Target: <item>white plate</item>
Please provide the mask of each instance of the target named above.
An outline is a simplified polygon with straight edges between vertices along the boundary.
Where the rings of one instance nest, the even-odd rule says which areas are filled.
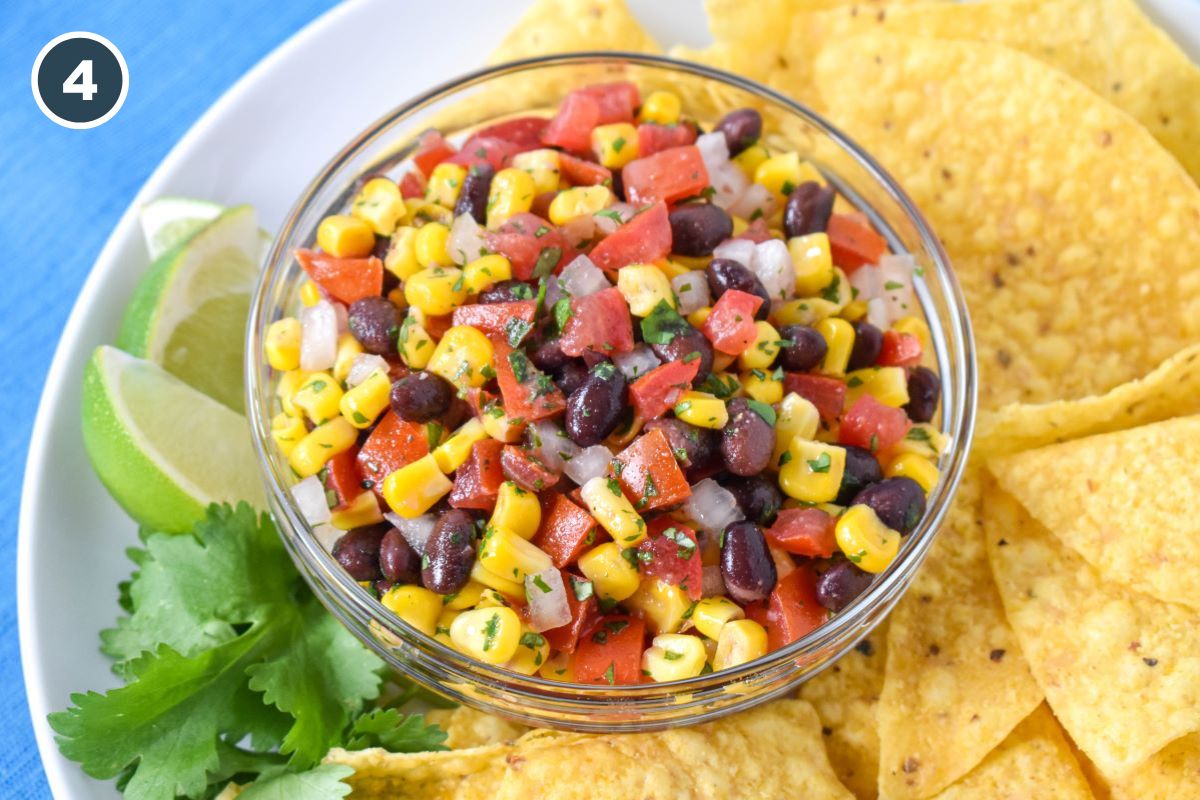
[[[260,63],[219,100],[178,143],[134,199],[102,251],[76,302],[51,365],[32,435],[22,496],[17,563],[20,640],[27,694],[37,741],[50,784],[56,798],[118,798],[111,784],[91,780],[59,754],[45,716],[68,705],[69,692],[106,689],[117,683],[98,647],[98,632],[117,618],[116,585],[131,572],[123,550],[136,542],[135,526],[111,500],[89,467],[79,431],[79,402],[82,370],[94,347],[112,341],[121,313],[147,261],[135,215],[141,203],[160,195],[196,196],[229,204],[250,202],[268,230],[279,225],[303,186],[344,143],[382,113],[431,85],[474,68],[516,17],[516,4],[474,0],[440,0],[435,4],[360,0],[337,7],[312,23]],[[633,0],[632,6],[660,43],[701,45],[708,39],[698,0]],[[1200,53],[1200,15],[1196,0],[1152,0],[1151,11],[1197,57]],[[342,80],[364,52],[372,53],[372,70],[357,70],[355,81]],[[334,97],[341,106],[314,119],[311,108],[327,107]],[[82,595],[102,600],[78,603]],[[452,36],[445,21],[454,20]],[[67,498],[61,487],[73,487]]]

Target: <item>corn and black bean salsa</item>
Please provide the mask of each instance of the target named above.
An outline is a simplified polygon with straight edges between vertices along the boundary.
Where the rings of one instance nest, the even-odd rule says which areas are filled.
[[[473,132],[457,147],[434,130],[425,134],[401,179],[369,178],[347,213],[326,217],[318,227],[316,249],[295,252],[309,278],[300,291],[300,314],[271,324],[264,349],[279,374],[273,436],[300,480],[293,490],[299,506],[338,562],[401,619],[453,649],[486,663],[554,680],[615,685],[683,679],[748,662],[807,634],[849,603],[895,558],[902,539],[920,523],[946,442],[934,426],[941,381],[930,368],[929,330],[914,299],[912,258],[888,252],[885,239],[796,152],[771,152],[760,141],[763,120],[755,109],[735,109],[705,134],[669,90],[642,97],[631,82],[586,86],[568,93],[553,117],[512,118]]]

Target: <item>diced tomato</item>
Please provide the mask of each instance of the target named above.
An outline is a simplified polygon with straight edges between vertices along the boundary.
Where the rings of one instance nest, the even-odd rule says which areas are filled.
[[[592,96],[576,90],[567,94],[561,103],[556,114],[549,122],[541,135],[542,144],[581,153],[590,152],[591,132],[600,122],[601,109],[599,101]]]
[[[684,589],[691,600],[698,600],[702,597],[703,569],[697,534],[693,530],[680,524],[668,516],[660,516],[647,523],[648,535],[638,546],[639,553],[644,553],[640,568],[644,575],[659,578]],[[692,542],[690,548],[686,543],[681,544],[679,540],[681,536]]]
[[[429,442],[425,425],[405,421],[393,412],[388,411],[363,444],[357,456],[358,466],[363,479],[372,481],[374,490],[381,496],[384,479],[392,472],[429,454]]]
[[[475,135],[466,141],[459,152],[445,160],[449,163],[458,164],[468,168],[483,164],[487,164],[497,171],[510,165],[512,157],[521,151],[520,146],[512,142],[495,137]]]
[[[663,125],[652,123],[646,123],[637,126],[638,140],[638,156],[643,158],[665,150],[693,144],[696,139],[696,129],[690,124]]]
[[[399,184],[402,197],[406,199],[410,199],[423,198],[425,190],[425,181],[418,171],[409,171],[404,174]]]
[[[599,618],[583,632],[573,656],[573,671],[577,682],[612,685],[627,685],[641,683],[641,660],[645,630],[644,622],[640,619],[626,615],[608,615]]]
[[[449,503],[452,507],[490,511],[494,508],[500,487],[504,480],[501,464],[501,455],[504,444],[494,439],[486,439],[473,444],[470,456],[458,469],[455,474],[454,484],[449,497]]]
[[[595,99],[599,108],[599,117],[598,124],[607,124],[619,122],[631,122],[636,108],[640,105],[640,96],[636,85],[631,82],[615,82],[582,87],[578,91]]]
[[[873,453],[888,450],[904,439],[911,427],[911,423],[903,409],[895,408],[882,404],[869,394],[864,394],[848,409],[843,417],[839,435],[839,442],[868,449]]]
[[[455,148],[445,140],[441,133],[435,130],[430,130],[422,134],[417,150],[413,157],[413,162],[427,179],[438,164],[455,154]]]
[[[876,362],[880,366],[914,366],[920,363],[922,355],[922,346],[919,338],[912,334],[891,330],[884,332],[881,350]]]
[[[512,264],[513,278],[524,281],[540,278],[560,271],[575,256],[575,252],[561,232],[549,222],[528,212],[513,215],[496,230],[485,232],[485,239],[489,248],[507,257]]]
[[[565,409],[565,398],[551,378],[533,365],[523,350],[513,350],[504,339],[497,337],[493,339],[494,352],[492,364],[495,371],[503,402],[505,415],[510,418],[519,418],[528,422],[535,421],[556,415]]]
[[[536,311],[536,300],[495,303],[474,303],[456,308],[452,315],[452,322],[454,326],[466,325],[474,327],[493,339],[507,339],[512,321],[515,320],[532,325]]]
[[[540,492],[555,485],[559,480],[560,476],[550,470],[537,458],[522,448],[507,443],[503,448],[501,456],[501,469],[506,478],[515,482],[522,487],[534,492]]]
[[[614,464],[610,469],[616,476],[626,497],[639,513],[673,505],[691,496],[690,487],[673,453],[665,435],[661,430],[652,430],[638,437],[615,457]]]
[[[560,340],[560,347],[566,355],[577,357],[589,350],[608,356],[617,353],[628,352],[633,349],[633,337],[632,320],[624,297],[617,288],[611,287],[599,292],[571,300],[571,316],[568,320]]]
[[[337,498],[337,507],[342,509],[346,507],[365,491],[362,485],[362,476],[358,468],[357,461],[358,447],[353,447],[331,458],[326,465],[327,470],[325,482],[326,487],[334,492]]]
[[[511,119],[490,125],[476,132],[473,137],[486,138],[494,138],[510,142],[520,147],[522,151],[541,147],[541,136],[550,121],[546,117],[526,116]]]
[[[575,157],[567,153],[559,153],[560,174],[565,181],[573,186],[612,185],[612,171],[598,163]]]
[[[571,654],[575,652],[583,630],[591,624],[596,615],[597,601],[594,595],[581,601],[576,598],[574,587],[575,582],[581,580],[564,572],[563,577],[571,618],[569,622],[560,627],[544,631],[543,634],[552,650]]]
[[[603,536],[603,531],[587,511],[564,495],[556,493],[548,497],[542,504],[542,521],[531,542],[548,554],[555,566],[561,569],[574,562],[585,549]]]
[[[646,421],[658,418],[675,405],[681,393],[689,388],[699,372],[700,358],[694,358],[689,361],[674,361],[663,364],[634,381],[629,388],[630,400],[637,418]]]
[[[425,315],[423,326],[428,334],[436,340],[440,340],[453,324],[453,315]]]
[[[738,355],[751,346],[757,337],[754,315],[764,301],[761,297],[738,290],[727,290],[721,296],[704,322],[703,331],[715,349],[730,355]]]
[[[668,211],[665,203],[657,202],[652,206],[638,212],[635,216],[597,244],[589,254],[590,259],[603,270],[614,271],[629,264],[640,263],[652,263],[669,255],[672,242]]]
[[[744,231],[734,238],[739,239],[743,239],[757,243],[761,243],[773,238],[767,224],[766,220],[761,217],[750,223]]]
[[[661,201],[671,202],[687,197],[698,195],[709,185],[708,175],[698,148],[693,144],[669,149],[632,161],[622,169],[622,178],[626,196],[629,202],[638,206]]]
[[[828,612],[819,603],[816,593],[816,576],[810,566],[801,565],[785,576],[779,579],[767,602],[766,613],[766,625],[769,650],[775,650],[797,640],[818,627],[828,619]]]
[[[348,305],[360,299],[381,294],[383,283],[383,265],[381,260],[375,257],[359,258],[340,258],[307,249],[296,249],[295,254],[298,261],[310,278],[335,299]]]
[[[822,420],[827,423],[834,423],[841,414],[845,403],[846,389],[845,383],[837,378],[801,373],[786,373],[784,379],[784,394],[794,392],[808,400],[816,407]]]
[[[850,215],[834,213],[830,217],[827,229],[832,257],[835,264],[849,273],[866,264],[876,264],[887,251],[887,241],[865,222]]]
[[[774,523],[763,531],[768,543],[785,551],[797,555],[826,558],[832,556],[837,549],[835,534],[835,520],[833,516],[818,508],[786,508],[780,510]]]

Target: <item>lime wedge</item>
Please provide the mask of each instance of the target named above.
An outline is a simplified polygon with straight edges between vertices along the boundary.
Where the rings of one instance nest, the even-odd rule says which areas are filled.
[[[197,391],[154,364],[105,345],[96,349],[85,371],[82,401],[82,430],[85,446],[95,470],[114,498],[139,523],[161,531],[188,531],[210,503],[246,501],[265,510],[263,487],[246,418]]]
[[[243,408],[242,378],[245,329],[251,295],[257,276],[261,243],[253,209],[246,205],[228,209],[156,259],[137,286],[121,324],[116,345],[131,354],[154,362],[200,391],[239,412]]]
[[[150,258],[154,260],[166,252],[189,238],[222,213],[226,209],[219,204],[204,200],[180,197],[162,197],[149,202],[141,208],[140,221]]]

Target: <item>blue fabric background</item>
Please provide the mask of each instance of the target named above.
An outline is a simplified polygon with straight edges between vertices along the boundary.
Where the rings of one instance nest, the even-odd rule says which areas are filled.
[[[170,148],[219,96],[262,57],[333,4],[333,0],[293,0],[265,3],[225,0],[156,1],[18,0],[4,4],[4,23],[0,28],[0,252],[4,252],[0,301],[0,476],[0,575],[0,798],[41,798],[50,796],[36,748],[26,704],[19,659],[15,588],[17,507],[31,426],[47,368],[67,315],[96,256],[130,200]],[[96,32],[118,45],[128,64],[131,88],[121,111],[105,125],[91,130],[69,130],[54,125],[37,109],[30,88],[31,67],[40,49],[54,36],[76,30]]]

